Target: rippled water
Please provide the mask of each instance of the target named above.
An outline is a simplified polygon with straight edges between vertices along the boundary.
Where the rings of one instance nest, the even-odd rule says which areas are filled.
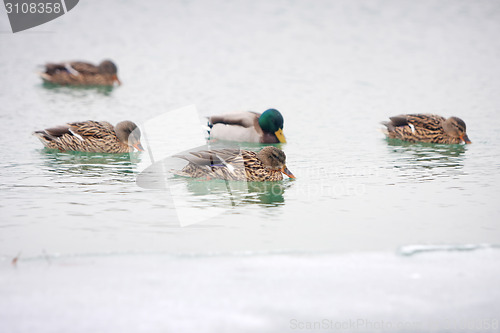
[[[500,3],[495,0],[439,0],[411,1],[390,0],[162,1],[86,1],[82,1],[69,13],[45,25],[12,35],[3,9],[0,5],[0,141],[0,331],[27,332],[153,331],[192,332],[281,332],[293,329],[292,321],[363,320],[418,323],[396,332],[447,331],[460,318],[476,325],[498,323],[498,291],[500,163]],[[195,180],[174,176],[169,170],[181,168],[185,162],[162,153],[188,149],[183,144],[205,145],[200,129],[205,115],[244,110],[264,111],[272,106],[284,114],[287,166],[298,178],[270,184]],[[70,121],[89,119],[118,122],[129,118],[140,125],[148,152],[118,155],[47,152],[30,132]],[[411,144],[383,138],[380,122],[400,113],[433,113],[464,118],[472,145]],[[85,60],[97,63],[106,57],[116,61],[123,86],[112,89],[62,87],[42,84],[35,71],[46,61]],[[241,144],[242,149],[259,150],[259,144]],[[211,143],[212,148],[226,147],[227,143]],[[355,332],[374,331],[365,325]],[[195,110],[193,118],[186,110]]]
[[[9,34],[6,20],[0,27],[2,87],[0,94],[2,134],[0,251],[2,255],[53,253],[254,251],[281,250],[332,251],[393,250],[404,244],[439,243],[499,243],[500,137],[500,68],[497,61],[500,54],[500,7],[496,1],[430,1],[422,2],[396,1],[232,2],[177,1],[165,3],[113,2],[113,16],[96,2],[86,1],[64,17],[24,33]],[[288,168],[298,177],[275,185],[250,183],[228,192],[225,182],[190,180],[168,176],[178,191],[173,200],[168,191],[136,186],[137,166],[146,155],[100,155],[45,152],[31,131],[70,121],[93,119],[114,122],[129,118],[140,124],[172,110],[194,104],[201,116],[239,110],[262,111],[272,106],[284,113]],[[473,145],[462,146],[411,144],[386,140],[378,130],[389,116],[417,111],[464,118]],[[106,57],[116,61],[123,85],[114,89],[74,88],[43,85],[35,74],[36,66],[47,61],[82,59],[97,62]],[[200,223],[181,228],[176,211],[176,201],[201,210],[221,204],[224,211]]]

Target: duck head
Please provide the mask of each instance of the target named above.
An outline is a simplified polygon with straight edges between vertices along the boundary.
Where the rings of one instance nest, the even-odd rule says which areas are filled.
[[[126,144],[131,147],[135,148],[139,151],[145,151],[140,141],[141,133],[139,128],[134,122],[130,121],[122,121],[115,126],[115,131],[118,138],[121,142]]]
[[[443,128],[446,134],[452,137],[457,138],[458,138],[467,144],[470,144],[471,142],[468,137],[466,131],[466,126],[465,122],[461,119],[457,117],[450,117],[443,122]]]
[[[296,178],[288,169],[286,166],[286,156],[284,152],[278,148],[271,146],[267,146],[262,149],[257,153],[257,157],[263,164],[267,168],[272,170],[279,171],[291,178]]]
[[[276,136],[280,143],[286,143],[285,137],[283,133],[283,127],[284,121],[283,117],[279,111],[275,109],[269,109],[260,115],[258,122],[260,126],[264,132],[273,134]]]
[[[117,67],[112,61],[108,60],[105,60],[100,63],[98,67],[101,73],[106,74],[112,76],[112,79],[118,83],[120,86],[122,82],[118,79],[117,74]]]

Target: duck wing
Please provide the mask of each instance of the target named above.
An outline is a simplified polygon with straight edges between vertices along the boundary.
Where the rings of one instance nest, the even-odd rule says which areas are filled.
[[[67,126],[61,125],[63,126],[58,126],[56,127],[39,130],[33,132],[34,135],[41,139],[44,144],[50,142],[59,138],[66,134],[71,135],[73,134],[70,131],[69,126]]]
[[[390,117],[391,121],[388,126],[389,129],[396,127],[408,126],[416,128],[421,128],[434,131],[441,129],[441,124],[446,118],[437,115],[429,114],[408,114],[406,115],[401,115]]]
[[[67,72],[74,75],[87,75],[91,74],[92,75],[99,74],[99,68],[92,64],[86,62],[78,61],[72,61],[74,62],[54,63],[47,63],[45,66],[45,74],[53,75],[59,72]]]
[[[247,112],[228,113],[230,114],[218,115],[209,117],[209,124],[215,124],[219,123],[229,125],[238,125],[244,127],[250,127],[254,126],[257,121],[258,124],[258,119],[260,115],[259,113],[251,111],[245,111]]]
[[[67,71],[66,65],[61,63],[49,63],[45,64],[45,74],[52,75],[53,75],[57,72],[62,71]]]
[[[68,123],[69,131],[74,135],[82,137],[88,137],[103,138],[111,136],[116,137],[116,133],[115,133],[113,125],[108,122],[103,121],[99,122],[95,121],[88,121]]]
[[[62,126],[58,126],[50,128],[44,129],[43,132],[44,132],[48,135],[54,138],[60,137],[64,135],[65,134],[71,134],[69,126],[65,125],[60,125]]]
[[[74,62],[67,63],[66,66],[71,73],[71,71],[68,67],[68,66],[75,71],[79,73],[84,75],[89,74],[93,75],[98,74],[100,73],[98,67],[92,64],[85,62],[78,61],[74,61]]]
[[[176,157],[184,159],[193,164],[201,166],[207,165],[208,166],[217,166],[238,165],[243,166],[243,158],[242,151],[235,149],[221,149],[219,150],[201,151],[195,152],[191,152],[185,155],[173,155]]]

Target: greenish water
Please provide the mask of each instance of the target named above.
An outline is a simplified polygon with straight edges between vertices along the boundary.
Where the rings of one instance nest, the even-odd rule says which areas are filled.
[[[0,296],[0,332],[297,332],[297,323],[332,321],[364,325],[338,331],[373,332],[368,323],[393,323],[393,332],[458,332],[465,323],[474,327],[465,331],[498,331],[499,295],[500,185],[500,2],[493,0],[428,0],[202,1],[84,1],[55,21],[12,35],[4,7],[0,6]],[[164,153],[205,145],[201,127],[207,115],[244,110],[263,111],[272,107],[281,111],[285,120],[287,166],[298,178],[270,184],[195,180],[174,176],[169,170],[182,168],[184,161]],[[116,122],[133,119],[142,128],[146,152],[120,155],[64,153],[45,150],[31,132],[59,124],[88,119]],[[385,139],[379,123],[401,113],[430,113],[461,117],[466,123],[471,146],[412,144]],[[113,88],[72,88],[43,84],[35,72],[47,61],[85,60],[97,63],[106,58],[116,61],[122,86]],[[242,143],[241,149],[259,150],[259,145]],[[215,149],[228,145],[222,142],[209,144]],[[194,118],[186,112],[195,108]]]
[[[493,0],[477,4],[464,1],[432,2],[300,2],[292,6],[285,1],[271,3],[241,1],[234,4],[178,1],[162,5],[163,10],[135,2],[113,3],[118,15],[96,14],[96,4],[81,2],[77,9],[60,19],[24,33],[0,35],[2,84],[0,93],[2,134],[0,254],[9,257],[19,252],[35,256],[43,251],[64,253],[137,252],[149,251],[188,252],[285,250],[332,251],[394,250],[404,244],[430,244],[497,243],[500,238],[498,197],[500,181],[499,50],[499,7]],[[249,184],[231,194],[224,183],[195,181],[166,176],[181,192],[173,199],[169,191],[137,187],[135,180],[146,154],[108,156],[46,152],[31,131],[70,121],[91,119],[117,122],[128,118],[140,124],[172,110],[194,104],[200,116],[242,110],[262,111],[272,106],[284,113],[287,165],[297,177],[296,181],[285,180],[272,189],[265,184]],[[473,144],[465,146],[411,144],[385,140],[379,129],[388,116],[416,111],[463,117]],[[35,74],[37,65],[50,61],[81,59],[97,62],[107,57],[117,62],[123,86],[113,88],[72,88],[43,84]],[[226,204],[234,193],[239,193],[238,203],[201,223],[182,228],[177,217],[176,202],[203,209]],[[165,133],[166,145],[180,134]],[[2,21],[2,30],[9,30],[6,22]],[[259,149],[254,144],[242,148]]]

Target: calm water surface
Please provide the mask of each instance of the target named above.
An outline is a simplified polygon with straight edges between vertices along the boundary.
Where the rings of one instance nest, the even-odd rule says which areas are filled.
[[[231,2],[171,1],[158,3],[119,1],[83,1],[66,16],[42,26],[19,34],[1,33],[0,71],[2,75],[0,94],[2,153],[0,157],[0,255],[11,258],[21,252],[27,258],[45,253],[79,254],[155,252],[200,253],[246,251],[392,251],[407,244],[499,244],[500,140],[500,38],[500,4],[496,1],[244,1]],[[167,175],[171,190],[138,187],[136,177],[148,154],[112,155],[56,153],[44,150],[31,131],[66,122],[90,119],[117,122],[128,118],[142,125],[161,114],[193,104],[201,116],[241,110],[263,111],[271,106],[283,112],[288,143],[281,146],[287,155],[287,166],[298,178],[274,184],[233,184],[229,192],[225,182],[189,180]],[[410,144],[385,140],[378,123],[393,115],[420,112],[459,116],[466,121],[472,144],[465,146]],[[50,61],[81,59],[97,62],[108,57],[117,62],[122,86],[112,89],[54,87],[41,84],[35,73],[38,65]],[[203,213],[216,206],[222,209],[202,222],[182,226],[177,215],[180,205]],[[1,20],[0,31],[9,31],[8,22]],[[241,147],[259,150],[254,144]],[[180,133],[166,133],[174,139]]]

